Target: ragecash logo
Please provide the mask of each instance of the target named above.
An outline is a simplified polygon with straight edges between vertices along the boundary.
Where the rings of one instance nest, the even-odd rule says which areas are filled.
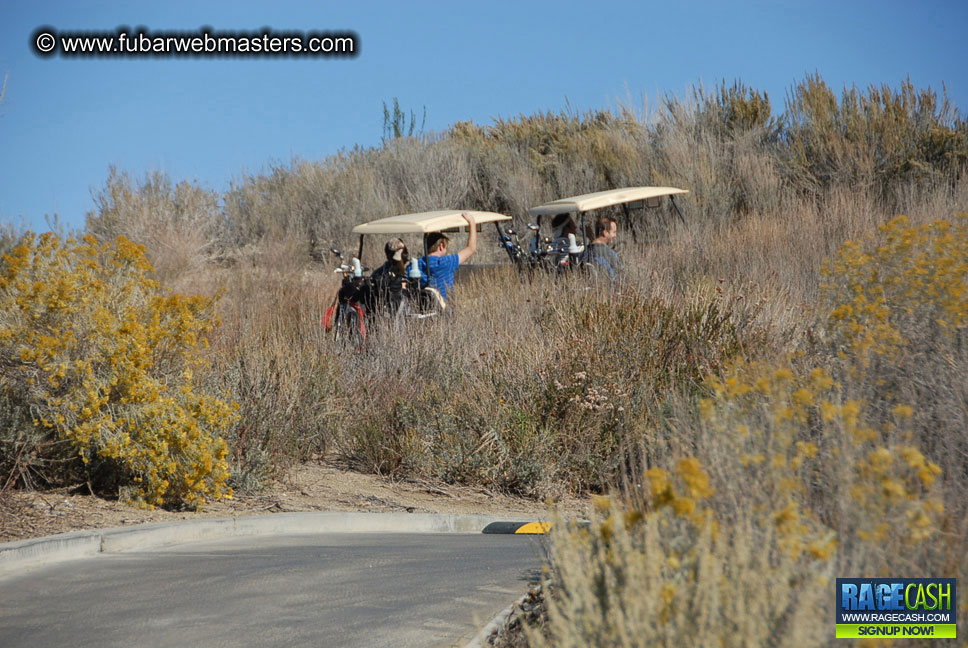
[[[955,578],[837,578],[836,583],[836,638],[956,638],[957,597]]]

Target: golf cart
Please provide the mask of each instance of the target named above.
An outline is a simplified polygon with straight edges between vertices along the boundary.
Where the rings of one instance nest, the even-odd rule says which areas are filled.
[[[638,242],[639,232],[632,212],[660,209],[665,199],[684,224],[686,222],[674,197],[689,191],[672,187],[631,187],[603,191],[564,198],[530,208],[527,213],[536,220],[527,226],[534,234],[529,242],[523,244],[517,233],[508,229],[501,240],[512,260],[522,268],[540,267],[560,271],[585,265],[583,252],[594,236],[591,231],[595,219],[587,218],[586,213],[614,206],[620,208],[634,242]],[[546,233],[550,228],[550,235],[542,235],[543,229]]]
[[[349,334],[360,347],[366,338],[368,323],[374,316],[383,315],[391,318],[406,317],[417,319],[435,316],[447,308],[447,304],[436,290],[423,284],[416,258],[411,258],[403,272],[383,275],[376,279],[366,275],[370,269],[363,266],[362,261],[366,236],[398,237],[418,234],[422,236],[423,257],[429,253],[427,239],[431,233],[467,231],[468,225],[461,214],[466,213],[473,215],[479,230],[482,224],[494,222],[500,233],[499,222],[512,220],[509,216],[491,212],[467,210],[439,210],[382,218],[355,226],[351,233],[359,235],[358,254],[347,264],[341,252],[335,248],[331,251],[341,259],[336,272],[343,273],[343,281],[334,301],[324,315],[323,323],[327,331],[333,332],[337,340]]]

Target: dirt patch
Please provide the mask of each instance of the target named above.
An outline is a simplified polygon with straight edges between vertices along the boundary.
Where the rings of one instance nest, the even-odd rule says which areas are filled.
[[[496,494],[480,488],[443,485],[410,480],[392,481],[378,476],[353,472],[330,462],[301,464],[282,480],[274,482],[262,492],[209,503],[200,512],[176,512],[161,510],[142,510],[117,502],[87,495],[71,494],[66,490],[39,492],[13,491],[0,496],[0,543],[84,529],[111,528],[153,522],[305,511],[357,511],[505,515],[509,516],[548,515],[549,507],[537,501]],[[555,507],[568,517],[584,515],[586,500],[571,499],[556,503]]]

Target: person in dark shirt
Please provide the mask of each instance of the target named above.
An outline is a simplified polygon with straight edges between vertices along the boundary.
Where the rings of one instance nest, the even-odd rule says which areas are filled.
[[[617,224],[614,218],[603,216],[595,221],[593,233],[595,237],[588,246],[584,254],[585,263],[593,264],[596,270],[603,272],[611,280],[617,280],[622,272],[622,263],[618,255],[612,247],[617,237]]]
[[[371,288],[367,305],[371,309],[380,309],[393,313],[398,313],[405,298],[405,292],[408,286],[407,281],[406,269],[409,258],[408,250],[403,240],[399,238],[393,238],[385,244],[385,250],[386,262],[374,271],[371,276]]]
[[[409,261],[409,256],[407,248],[403,240],[399,238],[393,238],[385,244],[385,248],[386,262],[374,271],[371,276],[374,280],[383,278],[387,274],[391,274],[401,278],[406,276],[406,266]]]

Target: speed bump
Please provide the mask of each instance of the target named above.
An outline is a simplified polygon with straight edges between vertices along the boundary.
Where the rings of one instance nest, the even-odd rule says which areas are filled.
[[[552,526],[552,522],[511,522],[497,521],[489,524],[481,531],[485,534],[545,534],[549,532]]]

